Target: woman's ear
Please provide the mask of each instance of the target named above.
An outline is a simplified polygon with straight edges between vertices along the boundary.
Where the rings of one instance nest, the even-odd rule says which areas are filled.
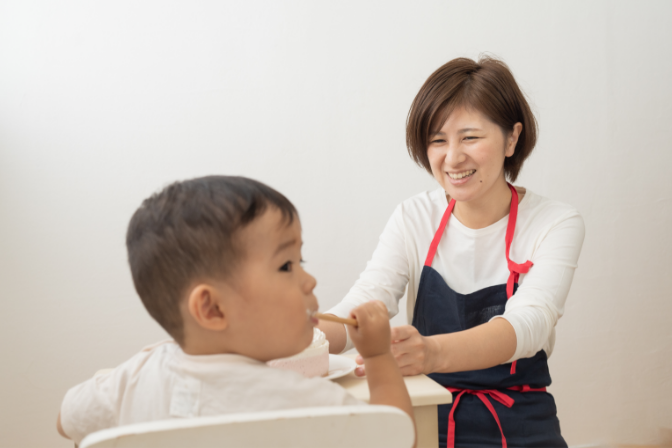
[[[226,311],[224,305],[224,301],[220,289],[208,284],[199,284],[192,289],[188,297],[187,304],[189,313],[200,326],[208,330],[219,331],[226,329],[228,325]]]
[[[510,157],[514,155],[516,146],[520,135],[522,131],[523,127],[522,123],[519,122],[514,124],[513,129],[508,135],[508,138],[506,143],[506,147],[505,156]]]

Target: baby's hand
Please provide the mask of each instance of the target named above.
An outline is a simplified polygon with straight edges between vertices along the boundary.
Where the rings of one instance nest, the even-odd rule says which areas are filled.
[[[382,302],[376,300],[364,304],[352,310],[350,315],[357,320],[358,326],[356,327],[348,325],[348,332],[358,351],[363,358],[369,358],[390,352],[391,348],[391,333],[387,308]]]

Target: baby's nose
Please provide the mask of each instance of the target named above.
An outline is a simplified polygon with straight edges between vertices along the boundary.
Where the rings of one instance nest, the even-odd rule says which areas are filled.
[[[306,279],[304,283],[304,290],[307,294],[308,293],[312,292],[316,286],[317,283],[315,278],[310,274],[306,272]]]

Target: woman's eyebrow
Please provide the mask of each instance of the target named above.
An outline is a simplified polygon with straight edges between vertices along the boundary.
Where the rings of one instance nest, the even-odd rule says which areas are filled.
[[[482,129],[478,128],[464,128],[457,131],[458,134],[474,131],[482,131]],[[432,138],[436,136],[443,136],[446,134],[440,131],[432,131],[434,132],[430,132],[429,137]]]

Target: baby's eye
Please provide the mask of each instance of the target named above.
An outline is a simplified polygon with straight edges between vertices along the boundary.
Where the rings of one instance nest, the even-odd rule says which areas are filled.
[[[291,261],[287,261],[286,263],[281,266],[279,270],[285,272],[291,272],[292,263]]]

